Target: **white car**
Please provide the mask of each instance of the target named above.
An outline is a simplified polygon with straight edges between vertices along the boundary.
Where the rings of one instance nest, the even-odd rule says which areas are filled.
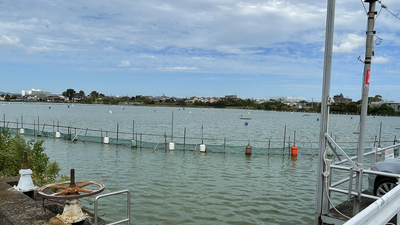
[[[397,186],[398,182],[399,181],[395,178],[372,174],[369,174],[368,179],[368,186],[367,190],[374,195],[380,197],[387,193],[388,192],[392,189]],[[385,161],[381,162],[377,162],[373,165],[371,169],[374,171],[377,171],[390,173],[399,174],[399,178],[400,176],[400,159],[398,158],[393,158],[391,159],[386,159]]]

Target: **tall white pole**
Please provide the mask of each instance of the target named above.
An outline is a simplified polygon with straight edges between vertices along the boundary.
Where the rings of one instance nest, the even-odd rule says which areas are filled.
[[[323,193],[326,187],[323,174],[325,166],[324,157],[324,152],[326,148],[327,144],[326,139],[324,134],[328,132],[329,110],[328,106],[329,100],[330,88],[331,76],[332,58],[333,42],[334,28],[335,6],[335,0],[327,0],[327,15],[326,24],[325,47],[324,63],[323,74],[323,85],[322,89],[321,112],[320,132],[319,137],[319,148],[317,177],[316,203],[314,224],[320,224],[322,214],[326,214],[329,207],[329,202],[327,201],[326,194]]]
[[[374,54],[373,50],[374,32],[375,34],[374,27],[374,21],[376,13],[375,10],[376,0],[365,0],[365,2],[370,2],[368,16],[368,21],[366,35],[366,48],[364,64],[364,70],[362,82],[362,100],[360,120],[360,131],[358,141],[358,156],[357,161],[360,168],[364,167],[363,166],[364,145],[365,141],[365,132],[366,122],[368,107],[368,103],[369,85],[370,79],[371,59]]]

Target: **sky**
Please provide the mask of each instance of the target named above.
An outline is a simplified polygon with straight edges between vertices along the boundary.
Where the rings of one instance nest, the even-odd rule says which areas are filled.
[[[180,97],[219,97],[235,94],[242,98],[297,97],[320,101],[322,94],[323,68],[327,2],[311,0],[245,0],[95,0],[22,0],[18,1],[0,0],[0,92],[20,93],[24,90],[38,89],[60,94],[70,88],[78,92],[82,89],[87,95],[94,91],[110,96],[161,95]],[[368,4],[360,0],[336,0],[335,25],[330,96],[341,94],[356,101],[361,99],[361,88],[364,64],[358,59],[364,60]],[[400,0],[382,0],[376,4],[377,17],[375,25],[376,39],[381,38],[374,45],[375,52],[371,68],[369,96],[381,95],[383,99],[390,101],[400,101],[400,60]]]

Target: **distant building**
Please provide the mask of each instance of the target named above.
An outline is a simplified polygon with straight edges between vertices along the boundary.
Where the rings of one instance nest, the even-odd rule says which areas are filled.
[[[306,98],[304,97],[286,97],[282,96],[280,97],[271,97],[270,96],[269,101],[279,101],[286,104],[291,106],[295,106],[299,105],[300,102],[305,102],[306,100]]]
[[[350,98],[345,98],[342,93],[339,95],[335,95],[333,98],[334,102],[337,103],[341,103],[348,104],[352,102],[352,99]]]
[[[231,99],[232,100],[236,101],[238,98],[236,94],[234,95],[225,95],[225,100]]]
[[[32,89],[30,90],[22,90],[22,95],[23,97],[26,96],[30,95],[33,96],[35,95],[40,96],[38,95],[43,96],[50,96],[51,94],[51,92],[48,92],[42,91],[39,89]]]
[[[50,96],[52,95],[51,92],[48,92],[42,91],[39,89],[32,89],[30,90],[22,90],[21,95],[22,93],[22,98],[27,100],[32,101],[46,100],[48,96]]]
[[[394,109],[396,111],[400,111],[400,102],[394,102],[383,101],[379,102],[373,102],[369,103],[369,106],[372,107],[380,107],[380,106],[385,104],[390,107]]]

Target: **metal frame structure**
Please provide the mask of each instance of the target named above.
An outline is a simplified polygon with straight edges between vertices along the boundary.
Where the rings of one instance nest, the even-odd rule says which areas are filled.
[[[316,199],[315,216],[314,225],[324,224],[323,219],[327,217],[331,205],[330,192],[335,191],[341,193],[348,194],[348,200],[353,199],[353,216],[359,213],[360,209],[362,193],[363,174],[377,173],[373,171],[363,169],[364,157],[366,155],[375,153],[372,162],[375,162],[377,151],[370,153],[364,154],[366,119],[367,119],[369,87],[372,56],[374,55],[373,46],[375,32],[374,27],[375,17],[377,13],[375,7],[377,0],[364,0],[364,2],[369,3],[368,20],[366,31],[366,48],[364,64],[364,69],[362,81],[362,98],[359,133],[358,140],[357,153],[357,157],[349,157],[340,147],[328,134],[329,112],[329,107],[332,101],[329,96],[330,92],[331,71],[334,27],[335,7],[335,0],[327,0],[327,12],[324,61],[322,94],[321,111],[321,119],[319,141],[319,159],[317,171],[317,184]],[[349,177],[331,185],[333,169],[347,170],[350,172]],[[335,155],[339,157],[338,150],[346,159],[331,165],[331,161],[326,159],[326,154],[327,148],[331,148]],[[336,188],[336,186],[345,182],[350,182],[347,191]],[[399,175],[393,174],[383,174],[386,176],[399,178]],[[351,166],[338,166],[345,162],[350,163]],[[365,197],[376,199],[378,198],[374,196],[366,195]],[[355,182],[355,191],[353,191],[353,179]],[[395,143],[392,147],[397,147],[400,145]],[[339,222],[334,224],[343,224]],[[360,225],[365,223],[356,223]]]
[[[100,195],[95,198],[94,205],[94,224],[97,225],[98,225],[98,200],[101,198],[116,195],[120,194],[127,193],[127,218],[108,224],[109,225],[113,225],[122,223],[127,222],[127,224],[130,224],[131,219],[130,218],[131,212],[130,214],[131,208],[130,209],[131,201],[131,195],[129,190],[120,190],[122,191],[118,191],[110,193]]]
[[[363,168],[354,167],[354,162],[351,162],[357,158],[357,156],[353,156],[333,163],[328,159],[325,160],[326,164],[325,178],[324,182],[326,185],[326,189],[324,193],[329,201],[328,203],[327,210],[328,211],[335,207],[331,201],[331,194],[334,192],[343,194],[348,196],[347,201],[353,201],[353,216],[358,218],[354,221],[373,219],[369,214],[362,213],[363,217],[359,219],[359,206],[361,202],[361,198],[367,198],[377,200],[379,203],[378,207],[370,206],[374,208],[374,216],[373,220],[374,222],[369,224],[384,224],[400,211],[400,204],[392,203],[387,201],[396,201],[400,196],[400,189],[398,194],[391,194],[392,196],[388,200],[386,196],[384,201],[380,198],[370,194],[362,192],[362,180],[365,175],[372,174],[395,178],[400,181],[400,174],[386,173],[377,171],[373,171],[369,169],[364,170]],[[378,154],[387,150],[400,147],[400,143],[394,143],[396,144],[381,149],[373,148],[371,152],[364,153],[364,157],[369,156],[371,157],[371,165],[375,163]],[[331,217],[327,213],[320,216],[320,224],[343,224],[347,221]],[[334,182],[333,181],[335,171],[348,171],[349,175],[344,178]],[[387,212],[387,207],[383,205],[390,205],[390,207],[396,207]],[[339,186],[344,184],[348,182],[348,186],[340,188]],[[348,224],[365,224],[363,223],[351,223]],[[394,192],[396,188],[389,192],[390,193]],[[395,199],[393,196],[396,196],[399,195],[399,197]],[[382,218],[379,220],[375,220],[375,218]],[[380,223],[375,222],[380,220]],[[351,218],[348,222],[352,220]],[[371,205],[377,204],[375,203]],[[346,164],[348,165],[341,165]]]

